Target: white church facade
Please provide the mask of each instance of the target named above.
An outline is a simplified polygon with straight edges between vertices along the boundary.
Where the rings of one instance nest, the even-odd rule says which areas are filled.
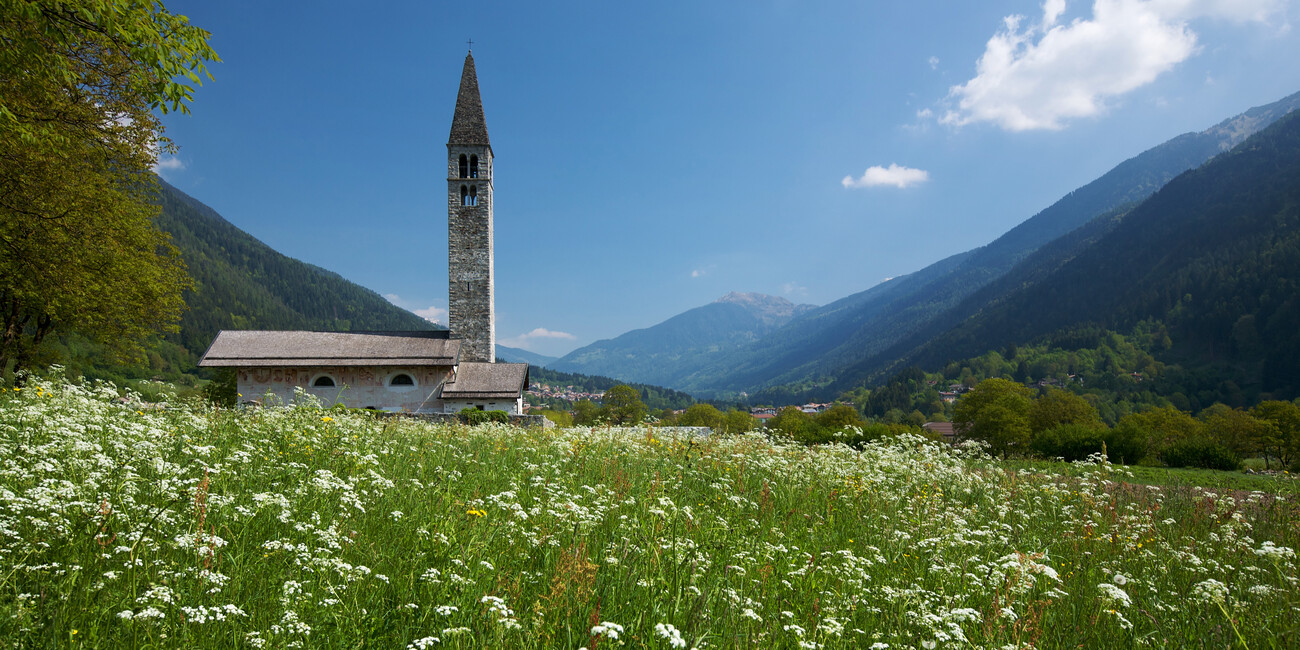
[[[289,404],[299,389],[315,396],[324,403],[407,413],[454,413],[466,408],[503,411],[522,416],[528,382],[528,364],[495,363],[492,150],[488,136],[473,58],[470,52],[465,61],[448,143],[448,164],[449,330],[418,332],[344,332],[221,330],[199,363],[203,367],[235,369],[238,392],[249,402],[270,396]]]

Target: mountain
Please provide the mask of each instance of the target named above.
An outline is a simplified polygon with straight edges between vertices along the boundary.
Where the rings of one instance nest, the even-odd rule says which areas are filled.
[[[168,340],[183,347],[197,361],[220,329],[301,329],[351,331],[378,330],[435,330],[435,325],[394,305],[375,292],[351,282],[328,270],[285,256],[228,222],[211,208],[161,180],[160,202],[162,211],[157,220],[158,227],[171,234],[195,282],[195,289],[184,296],[188,309],[182,314],[179,333],[168,335]]]
[[[754,293],[732,292],[712,303],[689,310],[651,327],[632,331],[613,339],[601,340],[574,351],[547,366],[555,370],[613,377],[623,380],[676,387],[701,366],[741,346],[760,339],[813,308],[809,305],[797,305],[783,298]]]
[[[497,344],[495,348],[496,352],[496,357],[498,361],[507,360],[513,362],[520,362],[527,363],[533,366],[547,366],[555,362],[559,358],[540,354],[517,348]]]
[[[897,365],[914,364],[926,367],[1067,331],[1097,327],[1124,331],[1142,321],[1160,321],[1166,326],[1172,347],[1165,357],[1249,393],[1291,398],[1300,393],[1300,315],[1300,113],[1283,118],[1200,168],[1182,174],[1128,213],[1105,216],[1014,269],[1000,286],[972,297],[958,309],[967,315],[954,326],[907,351],[895,350]],[[879,376],[889,355],[845,372],[845,379]]]
[[[1179,174],[1199,166],[1300,106],[1299,92],[1277,102],[1251,109],[1202,132],[1183,134],[1122,163],[1094,181],[1074,191],[986,246],[950,257],[914,273],[897,278],[806,313],[752,342],[711,357],[712,362],[688,374],[675,374],[667,385],[706,396],[781,386],[783,392],[825,391],[842,374],[887,351],[921,332],[933,332],[936,320],[980,289],[992,283],[1044,245],[1074,231],[1099,216],[1137,205]]]

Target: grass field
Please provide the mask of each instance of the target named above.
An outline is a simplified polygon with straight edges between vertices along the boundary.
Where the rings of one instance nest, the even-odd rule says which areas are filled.
[[[1227,492],[1258,491],[1295,498],[1300,497],[1300,477],[1288,472],[1281,472],[1248,474],[1240,471],[1227,471],[1203,469],[1138,466],[1127,466],[1120,469],[1123,473],[1120,478],[1127,483],[1175,488],[1205,488]],[[1069,463],[1037,460],[1015,460],[1005,462],[1004,467],[1031,470],[1076,477],[1089,470],[1088,466],[1080,466]]]
[[[36,381],[0,397],[0,640],[15,647],[607,648],[611,647],[732,648],[1296,647],[1300,642],[1295,549],[1300,533],[1294,483],[1278,480],[1251,492],[1136,484],[1123,468],[1082,463],[1061,471],[1003,465],[972,449],[951,449],[908,436],[857,451],[842,446],[809,448],[752,437],[690,439],[644,430],[525,430],[502,426],[456,427],[304,408],[233,412],[195,406],[165,411],[118,399],[115,390]]]

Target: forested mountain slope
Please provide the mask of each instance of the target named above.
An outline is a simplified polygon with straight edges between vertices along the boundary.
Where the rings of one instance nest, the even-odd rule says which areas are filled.
[[[1292,397],[1300,393],[1300,254],[1300,114],[1292,114],[1202,167],[1181,175],[1133,210],[1089,226],[1102,234],[1075,251],[1063,246],[1058,257],[1031,260],[1009,275],[1001,294],[977,296],[961,308],[972,315],[932,340],[898,356],[901,363],[926,367],[1041,338],[1059,330],[1094,326],[1122,331],[1143,320],[1160,320],[1167,327],[1173,348],[1167,353],[1186,367],[1212,369],[1217,375],[1232,376],[1252,393]],[[845,380],[878,377],[888,362],[885,356],[844,373]]]
[[[202,354],[220,329],[311,329],[344,331],[371,330],[432,330],[435,325],[389,302],[377,293],[349,281],[332,272],[283,255],[231,224],[209,207],[160,180],[162,212],[157,222],[161,229],[170,233],[196,283],[195,289],[184,296],[189,309],[182,315],[179,333],[167,336],[196,357]]]
[[[779,386],[795,392],[829,384],[848,371],[917,334],[932,331],[935,320],[980,289],[1000,277],[1039,248],[1100,216],[1139,202],[1179,174],[1200,165],[1300,106],[1300,92],[1270,105],[1255,108],[1204,131],[1181,135],[1118,165],[1102,177],[1073,192],[988,245],[944,260],[931,266],[812,311],[759,340],[727,354],[672,386],[705,394]]]

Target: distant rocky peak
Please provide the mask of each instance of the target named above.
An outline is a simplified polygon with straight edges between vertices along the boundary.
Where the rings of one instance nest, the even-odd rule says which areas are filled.
[[[788,300],[781,297],[758,293],[748,292],[735,292],[733,291],[723,296],[716,301],[720,303],[727,302],[745,305],[794,305]]]
[[[1282,117],[1300,107],[1300,93],[1296,93],[1267,105],[1253,108],[1243,113],[1228,119],[1204,131],[1205,134],[1220,138],[1219,146],[1222,151],[1231,149],[1255,133],[1270,125]]]
[[[815,307],[811,305],[798,305],[782,297],[750,292],[731,292],[718,299],[714,303],[729,303],[739,305],[765,322],[777,322],[782,323],[801,313]]]

